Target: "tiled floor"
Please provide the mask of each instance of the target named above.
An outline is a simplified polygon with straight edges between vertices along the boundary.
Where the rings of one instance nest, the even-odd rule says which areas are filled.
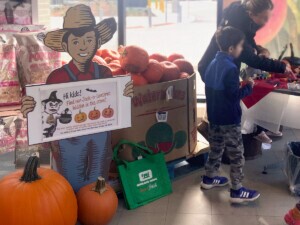
[[[203,170],[197,171],[173,182],[173,194],[136,210],[130,211],[126,210],[124,206],[124,202],[120,201],[118,212],[110,225],[284,225],[283,216],[300,198],[291,195],[288,188],[287,181],[282,168],[278,168],[270,169],[267,175],[262,174],[263,166],[266,164],[273,163],[283,159],[287,141],[293,141],[300,140],[300,130],[285,129],[283,138],[276,141],[272,144],[272,149],[263,152],[263,157],[256,160],[246,162],[245,170],[245,178],[244,185],[251,188],[257,189],[262,193],[261,197],[257,202],[246,205],[239,206],[230,204],[228,188],[221,188],[216,190],[206,191],[200,190],[199,185],[200,179],[204,172]],[[13,157],[10,153],[0,157],[0,176],[13,169],[12,161]],[[229,166],[223,166],[222,170],[222,174],[228,174]]]

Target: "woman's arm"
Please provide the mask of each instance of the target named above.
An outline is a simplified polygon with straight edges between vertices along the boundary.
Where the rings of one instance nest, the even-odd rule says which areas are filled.
[[[277,60],[269,59],[264,57],[260,57],[254,53],[253,48],[248,45],[250,44],[245,44],[244,49],[240,57],[240,60],[249,66],[254,68],[263,70],[269,72],[281,73],[285,73],[286,69],[286,64]]]

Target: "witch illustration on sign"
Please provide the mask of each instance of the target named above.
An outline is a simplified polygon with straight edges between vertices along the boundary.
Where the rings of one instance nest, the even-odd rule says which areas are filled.
[[[54,84],[106,78],[112,78],[112,73],[108,67],[91,62],[98,48],[112,39],[117,27],[115,19],[111,18],[106,19],[97,24],[89,6],[81,4],[70,8],[66,13],[64,20],[63,29],[47,33],[44,42],[46,46],[56,51],[63,52],[68,52],[72,59],[69,63],[51,73],[48,78],[46,84]],[[54,168],[65,177],[71,184],[74,190],[77,191],[84,185],[94,182],[98,176],[106,176],[109,167],[111,156],[111,149],[110,132],[99,133],[51,142],[52,149],[52,153],[54,160]],[[35,107],[35,101],[31,96],[27,96],[22,99],[22,106],[21,111],[25,118],[28,113],[33,111]],[[126,86],[123,95],[129,97],[133,97],[133,83],[129,82]]]
[[[60,117],[59,111],[60,107],[62,104],[62,100],[58,99],[56,95],[56,91],[52,91],[49,97],[49,98],[42,101],[42,104],[44,108],[44,110],[42,114],[43,132],[43,134],[46,138],[51,137],[52,137],[56,129],[57,125],[57,121]]]

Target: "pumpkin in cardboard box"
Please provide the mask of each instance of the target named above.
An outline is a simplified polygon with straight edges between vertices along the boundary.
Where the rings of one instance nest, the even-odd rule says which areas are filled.
[[[4,225],[29,225],[33,224],[54,225],[72,225],[76,224],[77,218],[77,202],[76,197],[72,188],[65,178],[56,172],[52,170],[44,168],[38,168],[38,156],[33,156],[28,159],[24,171],[19,170],[4,177],[0,182],[0,223]]]
[[[188,75],[192,75],[194,73],[194,69],[192,64],[188,61],[184,59],[178,59],[172,62],[179,68],[180,72],[184,72],[190,74]]]
[[[178,79],[180,76],[180,71],[178,67],[173,63],[171,62],[165,61],[160,63],[163,67],[164,71],[161,81],[169,81]]]
[[[160,81],[162,77],[164,72],[164,68],[163,67],[158,61],[154,60],[150,60],[149,64],[148,64],[147,68],[142,74],[143,77],[150,83],[156,83]]]
[[[178,59],[184,59],[184,56],[180,54],[176,53],[171,54],[170,56],[168,56],[167,60],[170,62],[172,62]]]
[[[155,53],[151,55],[150,55],[149,59],[151,59],[155,60],[159,62],[167,61],[168,58],[166,58],[168,57],[159,53]]]
[[[133,85],[136,86],[143,86],[148,84],[148,82],[145,77],[144,77],[140,74],[131,74],[131,78],[133,82]]]
[[[104,59],[108,57],[112,59],[112,60],[116,60],[120,58],[120,55],[117,51],[113,50],[106,49],[102,49],[101,52],[101,57],[104,58]]]
[[[120,63],[123,70],[132,73],[140,73],[146,70],[149,62],[149,56],[146,50],[143,49],[137,46],[121,46],[119,47],[120,59]]]

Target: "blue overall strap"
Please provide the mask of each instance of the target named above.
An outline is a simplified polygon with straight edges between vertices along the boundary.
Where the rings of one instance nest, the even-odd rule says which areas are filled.
[[[100,79],[99,67],[97,63],[93,62],[94,66],[95,79]]]
[[[77,81],[77,78],[76,77],[71,70],[68,64],[64,65],[63,67],[67,72],[72,81]]]

